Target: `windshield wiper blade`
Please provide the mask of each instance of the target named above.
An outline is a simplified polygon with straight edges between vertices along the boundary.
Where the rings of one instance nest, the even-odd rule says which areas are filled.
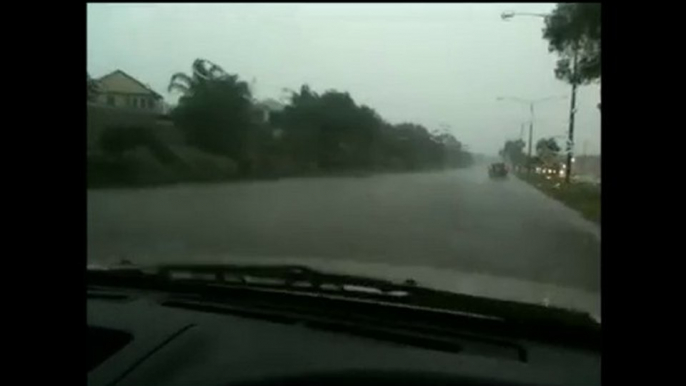
[[[552,324],[556,325],[563,324],[599,328],[599,324],[588,313],[560,308],[456,293],[420,286],[411,279],[400,282],[354,275],[326,272],[299,265],[249,264],[169,264],[146,268],[127,264],[100,270],[89,270],[89,282],[95,284],[130,285],[148,287],[184,289],[191,290],[201,288],[263,290],[274,290],[296,294],[336,295],[351,299],[382,301],[417,308],[459,312],[487,316],[519,323]]]
[[[170,280],[203,281],[208,281],[215,284],[233,284],[280,287],[295,289],[326,291],[354,292],[394,296],[406,296],[416,289],[416,283],[410,279],[400,283],[382,279],[353,275],[326,272],[300,265],[244,265],[226,264],[210,265],[202,264],[198,265],[181,264],[177,265],[163,265],[158,268],[158,274]]]
[[[402,283],[387,280],[354,275],[324,272],[305,266],[298,265],[222,264],[169,264],[150,267],[140,267],[129,263],[105,267],[89,266],[88,271],[92,283],[106,281],[109,285],[118,280],[126,280],[130,285],[132,280],[138,282],[144,281],[148,284],[156,283],[201,284],[215,286],[236,286],[252,288],[264,287],[286,289],[297,291],[332,292],[374,296],[407,297],[416,287],[416,283],[410,279]]]

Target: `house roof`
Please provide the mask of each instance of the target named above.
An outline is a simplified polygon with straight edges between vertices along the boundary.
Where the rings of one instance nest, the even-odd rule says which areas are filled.
[[[101,77],[97,80],[103,90],[104,91],[108,91],[107,87],[103,87],[103,82],[112,77],[116,75],[120,75],[130,80],[145,91],[146,91],[161,99],[163,95],[161,95],[148,86],[132,76],[121,70],[118,69],[110,73]],[[114,91],[128,93],[136,93],[131,90],[126,90],[122,88],[121,89],[111,90]]]

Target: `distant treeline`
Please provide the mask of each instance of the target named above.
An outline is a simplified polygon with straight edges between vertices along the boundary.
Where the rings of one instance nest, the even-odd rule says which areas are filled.
[[[119,127],[106,130],[99,140],[99,151],[89,156],[89,186],[133,185],[170,182],[220,180],[240,178],[375,171],[410,171],[462,167],[473,164],[472,156],[452,134],[445,132],[431,132],[421,125],[412,123],[390,124],[370,107],[357,104],[348,93],[331,90],[318,95],[305,84],[297,91],[292,91],[288,102],[281,106],[266,106],[254,100],[247,82],[240,80],[238,76],[225,73],[220,67],[205,60],[197,59],[192,66],[192,74],[176,73],[171,78],[169,89],[182,92],[178,105],[170,112],[175,127],[183,133],[185,146],[166,144],[142,127]]]

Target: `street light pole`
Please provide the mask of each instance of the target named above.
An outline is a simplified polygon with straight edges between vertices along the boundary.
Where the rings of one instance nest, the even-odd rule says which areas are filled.
[[[534,101],[530,102],[530,121],[529,130],[528,153],[528,159],[527,172],[530,176],[531,173],[533,161],[532,163],[532,153],[533,133],[534,111]]]
[[[534,116],[534,104],[555,99],[566,99],[568,96],[553,96],[535,100],[528,100],[519,98],[511,97],[497,97],[497,101],[510,100],[517,102],[524,103],[529,105],[530,114],[529,131],[528,152],[527,169],[527,173],[531,174],[532,158],[532,151]]]

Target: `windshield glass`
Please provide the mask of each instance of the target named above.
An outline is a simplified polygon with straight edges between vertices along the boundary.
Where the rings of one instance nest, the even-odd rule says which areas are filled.
[[[88,4],[87,9],[87,223],[89,264],[110,265],[125,261],[138,265],[220,263],[298,264],[330,272],[341,272],[395,280],[414,280],[418,285],[461,293],[577,309],[600,315],[600,4],[540,4]]]

